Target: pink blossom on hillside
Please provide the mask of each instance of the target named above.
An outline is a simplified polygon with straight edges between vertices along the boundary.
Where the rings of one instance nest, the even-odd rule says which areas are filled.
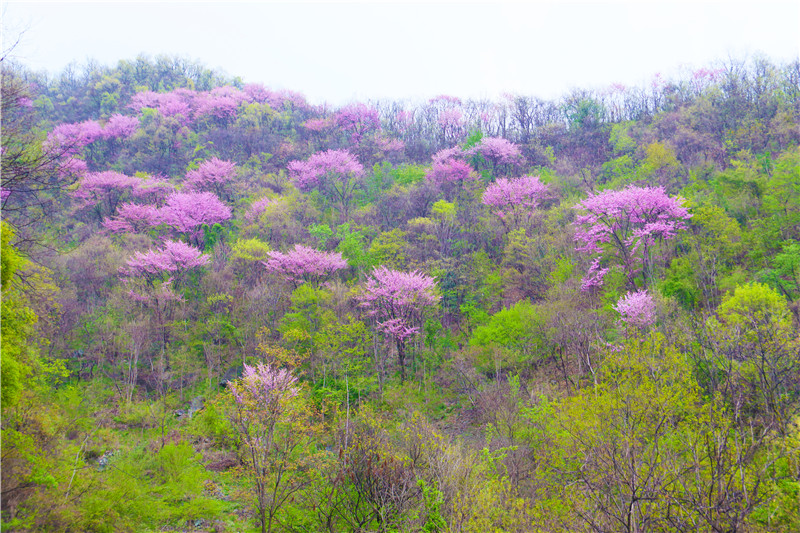
[[[227,86],[218,87],[210,91],[197,94],[194,101],[196,117],[205,116],[211,116],[222,119],[227,119],[235,116],[239,107],[242,102],[250,102],[251,98],[245,93],[235,87]]]
[[[399,130],[402,132],[406,132],[414,123],[414,113],[415,112],[411,111],[402,110],[397,112],[395,119]]]
[[[290,178],[300,190],[307,191],[319,186],[324,177],[329,175],[342,176],[360,176],[364,173],[363,166],[348,151],[342,151],[330,150],[314,154],[306,161],[291,161],[287,166]]]
[[[395,340],[402,379],[405,379],[405,349],[407,341],[418,333],[425,310],[439,302],[439,296],[436,292],[436,285],[434,279],[417,271],[407,272],[392,270],[385,267],[379,267],[374,270],[364,286],[364,290],[359,297],[360,303],[370,317],[375,319],[378,330]]]
[[[295,386],[297,379],[288,370],[275,368],[260,362],[255,366],[251,366],[245,363],[242,378],[230,382],[228,386],[238,406],[251,413],[249,417],[260,417],[271,420],[276,418],[284,407],[282,403],[296,396],[299,392],[299,387]]]
[[[74,155],[80,152],[81,149],[102,137],[102,128],[99,123],[93,120],[89,120],[79,123],[61,124],[55,127],[48,135],[44,145],[45,150],[49,153],[54,154],[70,154]]]
[[[435,161],[430,169],[425,176],[427,180],[439,186],[451,183],[462,182],[469,179],[472,168],[469,164],[459,159],[449,159],[442,161]]]
[[[646,285],[651,275],[651,252],[657,241],[674,238],[678,231],[686,227],[685,221],[692,216],[682,204],[683,199],[668,197],[663,188],[629,187],[620,191],[606,191],[592,196],[574,206],[585,213],[577,217],[575,239],[579,244],[575,250],[586,253],[599,255],[609,251],[626,271],[631,288],[635,288],[635,278],[641,270]]]
[[[517,146],[504,138],[483,137],[478,144],[466,151],[467,154],[474,155],[479,154],[492,163],[493,167],[500,165],[513,165],[520,164],[523,160],[522,154]]]
[[[447,132],[453,132],[461,130],[464,126],[463,113],[457,109],[445,109],[438,114],[437,121],[440,127]]]
[[[122,268],[123,274],[130,276],[155,277],[182,272],[209,264],[209,258],[199,250],[181,241],[167,240],[162,249],[145,252],[137,252],[127,260],[126,266]]]
[[[119,194],[125,191],[131,191],[140,184],[139,178],[129,176],[113,171],[87,173],[80,182],[78,188],[72,192],[72,197],[92,203],[97,201],[103,196],[111,192]]]
[[[126,203],[120,205],[115,216],[104,220],[103,225],[106,229],[113,233],[138,232],[144,231],[156,225],[160,224],[160,218],[159,209],[155,206],[147,204],[144,205],[140,204]]]
[[[141,178],[138,184],[131,193],[137,199],[151,202],[160,203],[164,201],[167,195],[175,191],[175,186],[170,183],[163,178],[148,175]]]
[[[267,103],[273,91],[271,91],[261,84],[254,84],[245,84],[243,88],[244,94],[248,97],[251,102],[262,103]]]
[[[304,122],[302,125],[305,129],[309,131],[320,132],[330,129],[332,127],[332,123],[330,119],[319,118],[317,119],[310,119]]]
[[[182,92],[157,93],[150,91],[146,91],[135,94],[132,98],[129,107],[138,112],[145,108],[151,108],[155,109],[162,115],[168,117],[181,116],[188,120],[192,115],[192,103],[196,93],[186,90]]]
[[[333,118],[336,125],[340,130],[350,135],[351,142],[355,143],[359,143],[367,133],[380,131],[381,126],[377,109],[362,103],[355,103],[346,106],[337,111]]]
[[[204,224],[211,225],[222,222],[231,218],[231,210],[219,200],[217,196],[210,192],[188,193],[174,192],[167,197],[166,204],[159,212],[162,222],[173,227],[179,232],[184,233],[194,240],[198,240]]]
[[[88,166],[85,161],[74,157],[69,157],[64,159],[59,159],[54,162],[58,175],[63,178],[70,181],[83,178],[88,172]]]
[[[500,179],[489,185],[483,195],[482,203],[492,208],[494,213],[505,223],[511,222],[519,224],[528,219],[548,193],[548,187],[540,181],[538,177],[529,175],[520,178]]]
[[[273,251],[268,252],[269,260],[263,263],[269,272],[280,276],[296,285],[303,282],[310,282],[317,283],[330,276],[336,271],[347,267],[347,263],[339,252],[324,252],[297,244],[293,250],[284,253]]]
[[[435,291],[436,285],[433,278],[417,271],[407,272],[392,270],[386,267],[378,267],[372,273],[365,285],[364,291],[359,298],[362,306],[366,308],[369,315],[378,319],[380,323],[390,320],[400,319],[405,320],[410,328],[424,308],[434,305],[440,300]]]
[[[329,151],[315,153],[306,161],[292,161],[287,166],[289,177],[298,189],[305,192],[315,188],[331,201],[338,204],[340,214],[343,219],[347,218],[354,192],[364,174],[364,169],[355,157],[346,151],[327,150]]]
[[[4,201],[10,196],[12,191],[9,189],[2,187],[0,187],[0,201]]]
[[[619,299],[617,303],[613,308],[620,313],[620,320],[627,325],[632,327],[645,328],[655,323],[656,319],[656,308],[654,298],[645,290],[634,292],[630,292]]]
[[[184,182],[188,190],[204,190],[213,189],[219,191],[220,187],[229,181],[235,172],[235,163],[214,157],[201,163],[197,169],[187,172],[185,181]]]
[[[463,150],[459,146],[454,146],[454,147],[443,149],[435,153],[432,157],[432,163],[442,163],[452,159],[463,158],[464,154]]]
[[[139,126],[139,121],[134,117],[129,117],[119,114],[113,114],[108,120],[102,130],[102,138],[109,139],[128,138],[134,135]]]

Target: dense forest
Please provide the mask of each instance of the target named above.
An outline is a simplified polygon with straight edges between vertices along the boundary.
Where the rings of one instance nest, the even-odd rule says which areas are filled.
[[[111,67],[88,63],[51,77],[2,60],[2,530],[8,531],[579,532],[788,532],[800,530],[800,62],[778,64],[766,58],[732,59],[670,79],[658,75],[646,86],[575,90],[553,101],[513,94],[491,102],[441,96],[425,101],[354,102],[340,107],[312,105],[299,93],[246,83],[180,58],[142,56]]]

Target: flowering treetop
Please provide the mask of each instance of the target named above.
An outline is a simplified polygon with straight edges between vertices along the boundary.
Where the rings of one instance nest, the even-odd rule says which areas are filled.
[[[231,210],[212,193],[208,192],[195,192],[183,193],[175,192],[168,196],[164,207],[160,209],[160,221],[173,227],[179,232],[187,234],[191,238],[197,239],[204,224],[211,225],[222,222],[231,218]]]
[[[518,178],[506,179],[499,179],[489,185],[483,195],[482,203],[492,208],[494,213],[505,223],[512,221],[518,224],[529,217],[533,211],[546,196],[548,192],[547,186],[540,181],[538,177],[529,175]]]
[[[337,111],[334,117],[334,122],[339,129],[349,134],[352,142],[356,143],[360,142],[367,133],[380,131],[381,127],[378,111],[374,108],[362,103],[355,103],[346,106]]]
[[[290,177],[298,188],[305,192],[322,185],[326,177],[330,176],[340,178],[347,176],[361,176],[364,171],[363,167],[356,158],[346,151],[336,150],[330,150],[323,152],[319,152],[313,155],[306,161],[292,161],[287,166]]]
[[[632,327],[645,328],[655,323],[656,317],[655,303],[653,297],[645,290],[634,292],[630,292],[620,298],[617,303],[613,308],[620,314],[620,320],[627,325]]]
[[[480,155],[492,162],[493,166],[502,165],[513,165],[521,163],[523,159],[522,155],[518,147],[513,143],[503,138],[497,137],[483,137],[480,142],[465,152],[470,155]]]
[[[197,169],[191,170],[186,174],[185,185],[189,190],[201,190],[214,189],[219,190],[220,186],[230,181],[235,171],[235,163],[214,157],[201,163]]]
[[[104,220],[103,225],[106,229],[113,233],[123,233],[144,231],[160,223],[159,210],[156,206],[149,204],[145,204],[125,203],[120,205],[115,216]]]
[[[626,271],[631,288],[635,288],[635,278],[641,271],[646,285],[651,274],[650,266],[652,246],[658,241],[674,238],[678,231],[686,227],[685,221],[691,217],[681,198],[670,198],[662,188],[631,187],[618,191],[607,191],[592,195],[574,207],[584,212],[576,218],[577,230],[574,238],[578,243],[576,250],[592,254],[606,254],[616,258]],[[595,261],[589,273],[594,282],[588,286],[584,283],[584,290],[602,284],[602,277],[596,275],[600,268],[600,261]]]
[[[337,203],[342,218],[346,220],[355,189],[364,173],[363,167],[353,155],[346,151],[330,150],[314,154],[306,161],[292,161],[287,166],[290,178],[299,189],[304,192],[316,188],[327,198],[331,201]]]
[[[148,250],[148,252],[137,252],[127,260],[126,266],[122,270],[123,274],[131,276],[151,278],[151,279],[188,270],[208,264],[209,260],[208,256],[203,254],[200,250],[180,241],[166,240],[162,249],[158,250]]]
[[[366,308],[369,315],[377,319],[379,329],[398,340],[405,340],[420,331],[416,323],[425,308],[436,304],[439,300],[434,279],[417,271],[405,272],[394,270],[384,267],[377,267],[365,284],[364,291],[360,297],[361,305]]]
[[[128,138],[134,135],[139,126],[139,120],[134,117],[130,117],[119,114],[113,114],[107,121],[101,132],[103,138],[107,139]]]
[[[269,271],[280,276],[296,285],[305,282],[312,282],[317,283],[339,270],[347,267],[347,263],[339,252],[324,252],[301,245],[295,245],[294,249],[285,253],[274,251],[268,252],[269,260],[263,263]]]
[[[299,392],[299,388],[295,385],[298,379],[285,369],[277,369],[259,362],[255,367],[244,363],[244,372],[242,378],[230,382],[228,386],[238,406],[246,410],[256,412],[270,419],[277,417],[283,409],[283,402],[296,396]]]

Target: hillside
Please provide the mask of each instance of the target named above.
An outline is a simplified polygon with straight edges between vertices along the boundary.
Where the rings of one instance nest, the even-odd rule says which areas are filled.
[[[310,105],[302,94],[243,82],[178,58],[143,56],[107,67],[90,64],[50,77],[2,63],[2,529],[9,531],[617,531],[791,532],[800,525],[800,61],[780,65],[763,58],[725,63],[641,87],[576,90],[553,101],[512,94],[499,101],[472,101],[444,95],[425,101],[354,102],[338,108]]]

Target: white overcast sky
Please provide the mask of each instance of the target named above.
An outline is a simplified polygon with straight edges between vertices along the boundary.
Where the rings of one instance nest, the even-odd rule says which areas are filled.
[[[106,66],[139,55],[176,55],[268,87],[301,91],[314,103],[342,104],[350,101],[382,98],[415,99],[445,94],[468,98],[494,98],[505,92],[554,98],[575,87],[600,88],[616,83],[640,86],[659,72],[669,76],[730,58],[747,59],[760,54],[780,63],[800,57],[800,0],[739,2],[722,0],[609,2],[605,1],[457,2],[304,2],[48,2],[3,0],[3,50],[25,29],[12,58],[32,69],[56,74],[72,61],[80,65],[91,58]]]

